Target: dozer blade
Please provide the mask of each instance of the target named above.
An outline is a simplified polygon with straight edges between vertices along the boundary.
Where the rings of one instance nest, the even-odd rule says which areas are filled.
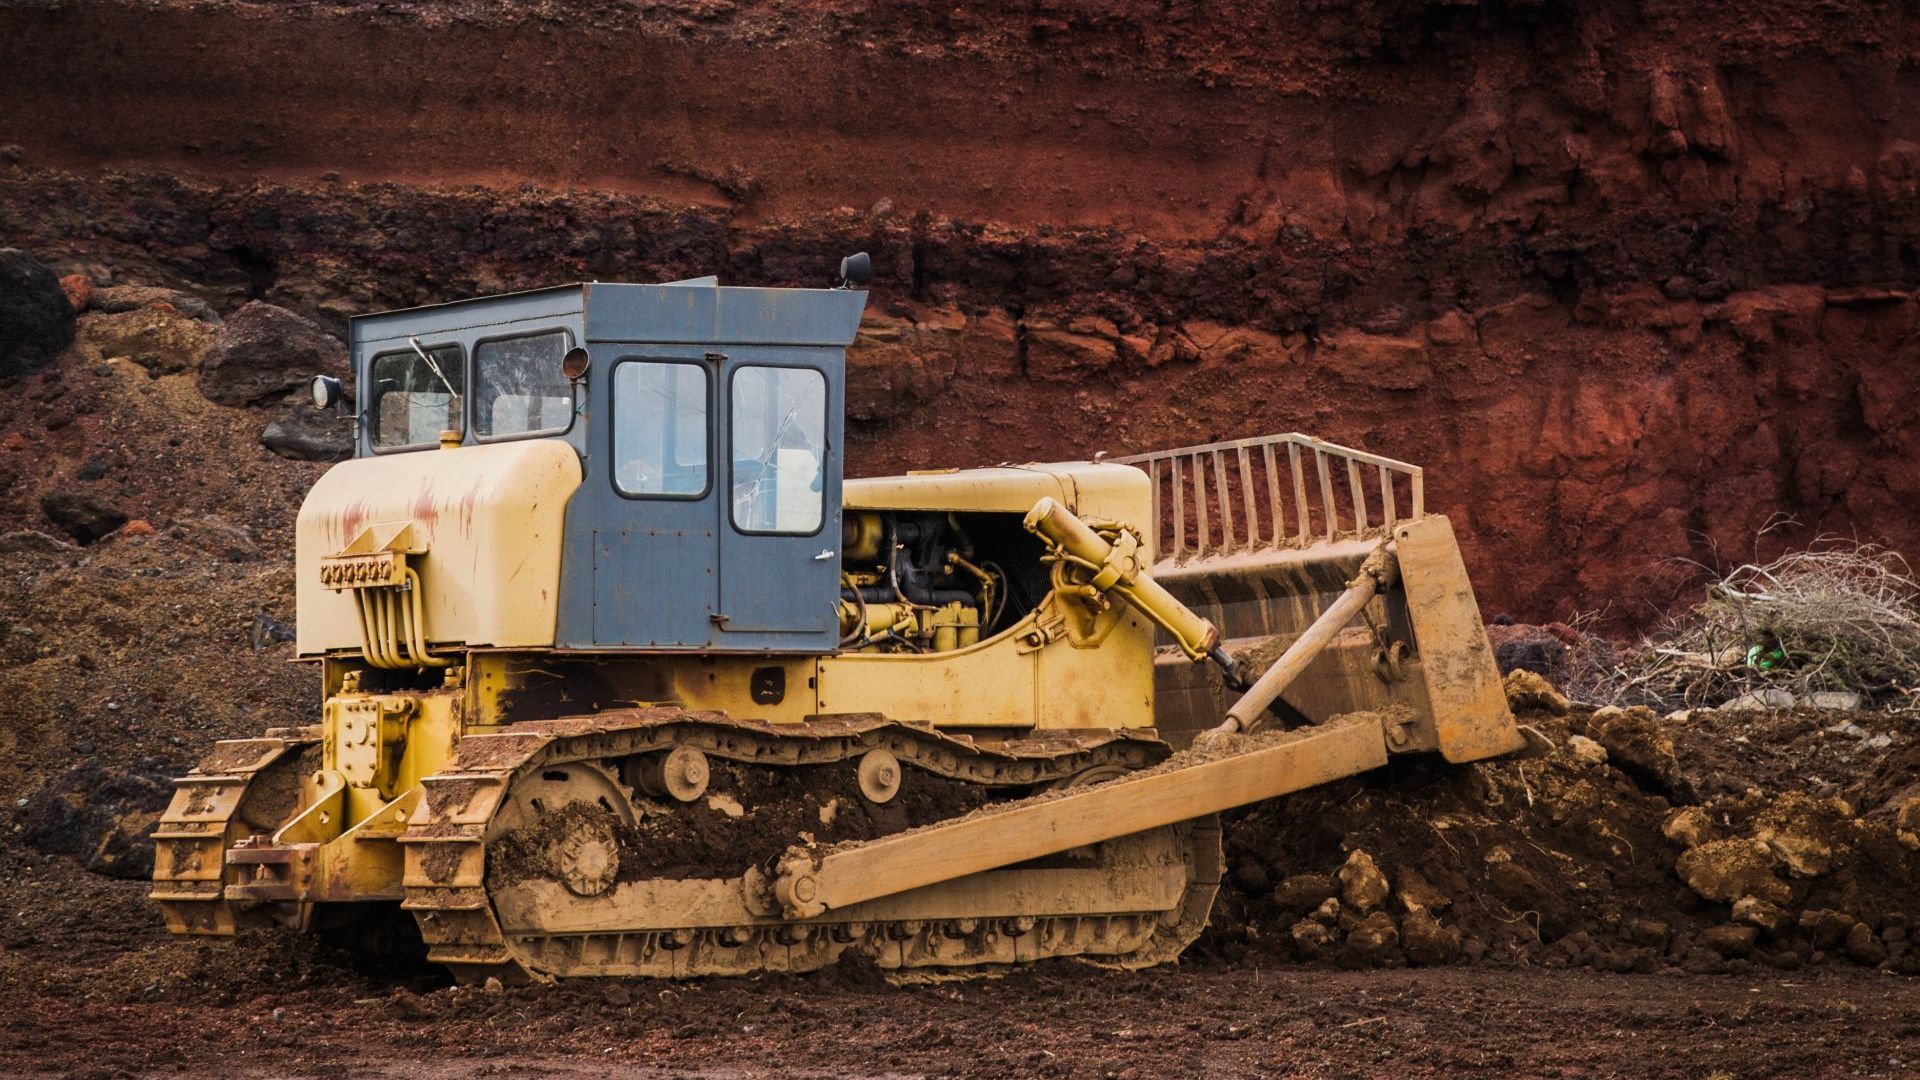
[[[1285,721],[1320,721],[1352,711],[1391,711],[1406,719],[1386,732],[1392,752],[1438,751],[1451,762],[1466,762],[1517,750],[1523,743],[1504,699],[1497,667],[1449,520],[1425,512],[1421,469],[1295,433],[1165,451],[1121,460],[1146,470],[1154,481],[1158,560],[1151,575],[1179,600],[1214,624],[1247,678],[1257,677],[1344,595],[1369,557],[1386,543],[1398,564],[1391,586],[1371,599],[1289,683],[1272,708]],[[1215,725],[1240,696],[1216,674],[1169,647],[1156,661],[1156,722],[1163,737],[1178,747]]]

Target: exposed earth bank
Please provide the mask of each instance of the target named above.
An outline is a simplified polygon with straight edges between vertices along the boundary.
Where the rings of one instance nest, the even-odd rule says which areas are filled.
[[[864,471],[1136,450],[1296,428],[1426,465],[1433,507],[1456,517],[1486,607],[1539,622],[1588,610],[1626,626],[1673,599],[1659,559],[1746,555],[1778,513],[1798,522],[1758,540],[1763,552],[1829,531],[1915,548],[1920,179],[1913,15],[1878,5],[1543,3],[918,8],[900,5],[371,3],[75,2],[0,12],[8,59],[0,83],[0,239],[101,279],[194,286],[226,310],[254,297],[339,325],[347,313],[583,278],[652,280],[713,272],[732,282],[823,285],[839,255],[864,246],[877,255],[874,312],[854,361],[854,464]]]

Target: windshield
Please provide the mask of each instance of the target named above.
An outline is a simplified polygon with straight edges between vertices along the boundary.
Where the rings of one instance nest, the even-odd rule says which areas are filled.
[[[372,443],[377,450],[436,446],[441,430],[463,431],[461,396],[465,386],[465,364],[459,345],[422,346],[431,364],[411,348],[374,357],[370,367],[371,403],[369,421]]]
[[[474,422],[476,434],[483,439],[565,431],[571,424],[573,405],[572,387],[562,371],[562,358],[569,346],[566,333],[556,330],[542,333],[480,342],[474,348]]]

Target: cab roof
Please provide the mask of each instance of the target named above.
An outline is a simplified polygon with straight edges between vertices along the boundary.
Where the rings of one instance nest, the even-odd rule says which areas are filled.
[[[867,295],[864,290],[739,287],[720,286],[714,276],[657,284],[586,282],[355,316],[350,321],[350,335],[355,344],[397,340],[410,336],[517,324],[572,315],[583,319],[586,341],[631,341],[656,343],[789,345],[843,347],[853,342]]]

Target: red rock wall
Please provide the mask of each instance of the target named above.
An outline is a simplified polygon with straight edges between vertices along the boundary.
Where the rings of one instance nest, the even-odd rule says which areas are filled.
[[[1664,560],[1745,558],[1776,514],[1798,522],[1757,541],[1759,554],[1833,531],[1920,551],[1920,357],[1912,292],[1920,283],[1920,111],[1915,19],[1888,4],[1503,3],[883,5],[651,4],[258,4],[177,1],[0,12],[0,145],[0,240],[117,279],[192,284],[229,305],[257,296],[322,316],[583,277],[644,279],[712,272],[736,282],[820,284],[846,250],[875,252],[874,309],[851,387],[856,463],[865,470],[1114,452],[1297,428],[1427,465],[1429,505],[1456,517],[1486,609],[1539,620],[1593,609],[1627,625],[1672,601]]]

